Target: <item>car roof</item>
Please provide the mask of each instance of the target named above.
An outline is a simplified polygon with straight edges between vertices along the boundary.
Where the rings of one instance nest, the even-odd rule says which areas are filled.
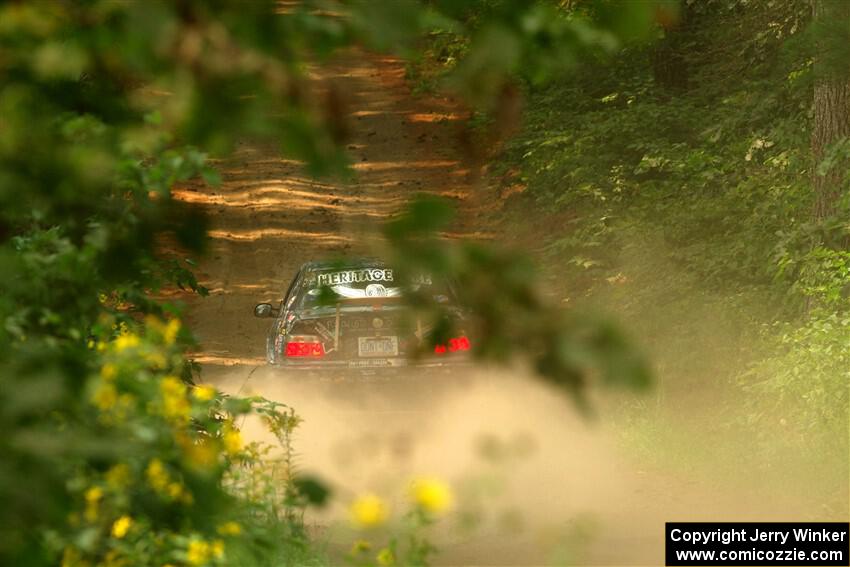
[[[368,267],[386,267],[386,263],[379,259],[375,258],[362,257],[360,258],[347,258],[332,260],[317,260],[304,263],[301,268],[302,271],[313,271],[331,269],[370,268]]]

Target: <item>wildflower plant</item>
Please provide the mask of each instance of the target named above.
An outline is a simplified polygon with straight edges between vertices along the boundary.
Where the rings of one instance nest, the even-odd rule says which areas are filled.
[[[354,541],[347,556],[349,563],[357,567],[383,567],[395,565],[422,567],[429,565],[431,559],[437,551],[429,532],[431,527],[454,508],[454,492],[446,482],[431,476],[414,479],[410,484],[408,494],[408,505],[404,514],[393,523],[389,506],[381,497],[371,493],[365,493],[354,499],[349,509],[351,524],[364,535],[372,535],[374,541],[360,537]],[[384,545],[377,545],[382,540]]]
[[[299,420],[289,408],[260,398],[241,399],[224,396],[209,385],[196,386],[180,378],[185,363],[179,341],[180,321],[148,317],[143,324],[128,324],[114,328],[104,319],[108,334],[93,338],[91,348],[98,353],[99,366],[92,368],[85,385],[88,406],[82,414],[101,439],[88,460],[77,462],[68,486],[72,501],[64,526],[50,530],[46,535],[51,549],[60,557],[62,565],[169,565],[284,564],[301,561],[293,544],[304,538],[297,507],[307,506],[312,500],[296,498],[298,490],[292,470],[289,437]],[[259,415],[285,445],[281,459],[271,459],[272,448],[244,442],[237,423],[249,414]]]

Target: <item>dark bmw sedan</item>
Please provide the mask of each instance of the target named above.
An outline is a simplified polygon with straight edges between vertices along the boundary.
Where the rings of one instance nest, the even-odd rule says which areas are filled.
[[[357,368],[365,370],[409,366],[451,366],[466,359],[472,346],[464,328],[464,318],[457,306],[451,286],[444,282],[434,282],[426,275],[402,286],[393,269],[376,260],[357,260],[341,264],[337,262],[308,262],[301,267],[278,305],[263,302],[255,307],[254,315],[273,319],[266,343],[266,356],[269,364],[304,369]],[[410,315],[403,296],[405,289],[428,296],[452,314],[459,332],[436,345],[430,334],[432,330]]]

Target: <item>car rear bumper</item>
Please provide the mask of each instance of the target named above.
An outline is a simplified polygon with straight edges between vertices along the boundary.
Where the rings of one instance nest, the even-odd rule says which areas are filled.
[[[384,375],[405,374],[418,376],[432,374],[446,374],[467,368],[472,364],[468,356],[451,360],[442,361],[428,360],[411,360],[403,358],[356,360],[322,361],[308,361],[286,360],[278,364],[273,365],[273,368],[287,371],[293,374],[316,375],[324,374],[329,375]]]

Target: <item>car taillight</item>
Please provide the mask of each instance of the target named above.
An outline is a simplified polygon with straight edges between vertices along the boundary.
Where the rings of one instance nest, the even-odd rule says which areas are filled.
[[[467,351],[471,349],[471,344],[468,338],[464,336],[460,336],[462,337],[450,338],[447,344],[437,344],[434,348],[434,353],[440,355],[450,352]]]
[[[322,357],[325,353],[323,344],[319,341],[318,337],[310,336],[293,336],[285,344],[284,352],[287,357]]]

